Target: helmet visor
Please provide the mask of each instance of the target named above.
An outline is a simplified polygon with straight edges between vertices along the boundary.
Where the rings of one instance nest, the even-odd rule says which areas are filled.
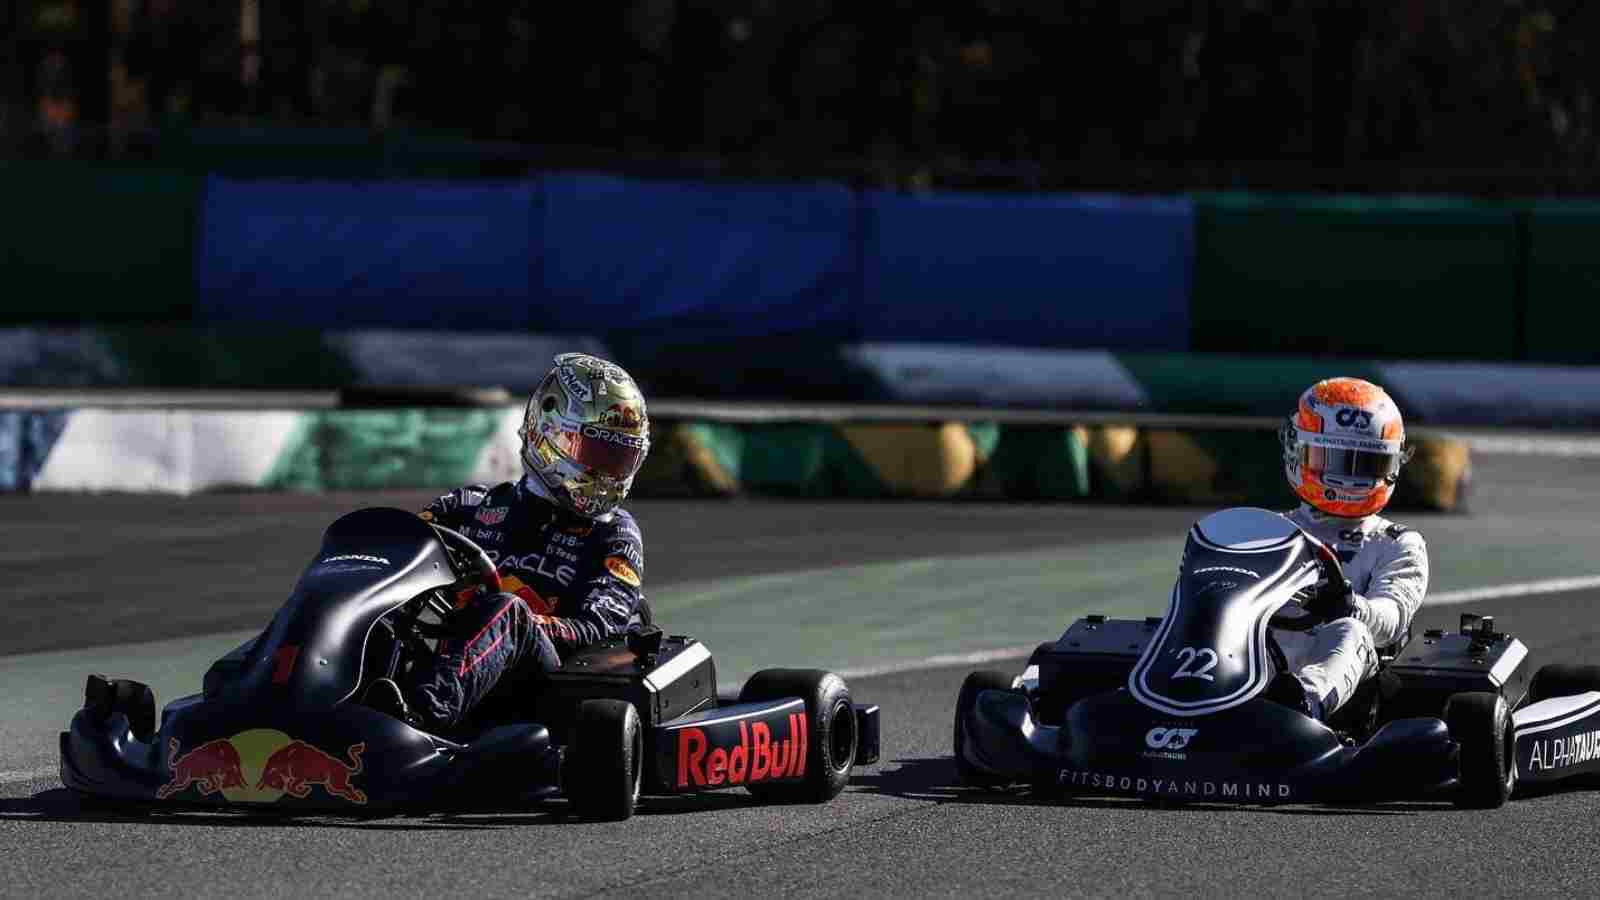
[[[1388,479],[1398,473],[1401,461],[1399,454],[1344,448],[1317,446],[1302,444],[1300,448],[1300,463],[1304,468],[1334,477],[1367,480]]]
[[[643,436],[589,424],[585,424],[574,429],[554,429],[550,436],[553,444],[569,459],[601,475],[618,479],[627,479],[636,473],[648,449],[648,439]]]

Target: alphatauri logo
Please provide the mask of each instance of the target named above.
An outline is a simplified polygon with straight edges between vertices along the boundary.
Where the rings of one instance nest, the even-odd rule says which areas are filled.
[[[1186,747],[1192,738],[1198,733],[1198,729],[1188,728],[1170,728],[1158,726],[1149,730],[1144,737],[1147,747],[1157,750],[1180,750]]]

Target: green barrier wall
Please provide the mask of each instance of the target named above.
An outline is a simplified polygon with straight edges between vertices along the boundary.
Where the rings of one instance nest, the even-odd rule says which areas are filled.
[[[1197,201],[1196,266],[1191,315],[1193,350],[1263,353],[1331,353],[1408,358],[1515,359],[1519,353],[1515,304],[1519,253],[1514,211],[1450,198],[1291,197],[1252,195],[1211,195]]]
[[[1539,204],[1527,215],[1529,244],[1526,331],[1529,358],[1546,362],[1600,362],[1600,277],[1600,203],[1585,204]]]
[[[69,162],[0,162],[0,295],[0,324],[189,321],[193,306],[194,229],[201,179],[167,170],[114,168]]]

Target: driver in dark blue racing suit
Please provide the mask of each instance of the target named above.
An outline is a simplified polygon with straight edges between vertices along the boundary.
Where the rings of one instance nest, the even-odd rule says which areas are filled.
[[[448,731],[494,693],[499,696],[518,691],[560,665],[561,658],[575,649],[636,629],[649,618],[641,589],[645,559],[637,522],[620,505],[649,449],[645,400],[632,378],[617,365],[585,354],[563,353],[529,400],[520,435],[525,476],[516,482],[462,487],[440,497],[419,514],[425,520],[457,531],[475,541],[497,566],[503,591],[467,593],[450,619],[453,636],[441,641],[433,658],[416,662],[401,684],[381,678],[368,689],[366,703],[432,731]]]

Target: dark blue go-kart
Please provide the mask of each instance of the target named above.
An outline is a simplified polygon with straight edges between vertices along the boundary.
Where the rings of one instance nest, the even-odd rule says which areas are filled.
[[[1056,641],[1040,645],[1019,677],[984,670],[968,675],[957,700],[952,739],[957,772],[964,784],[993,788],[1030,784],[1042,796],[1107,795],[1181,801],[1236,803],[1358,802],[1434,798],[1469,807],[1497,807],[1516,792],[1568,781],[1591,781],[1600,770],[1600,666],[1548,665],[1530,678],[1525,645],[1495,629],[1493,618],[1463,614],[1461,632],[1428,631],[1420,643],[1406,638],[1379,651],[1378,672],[1325,724],[1264,696],[1270,680],[1285,667],[1271,630],[1314,627],[1319,623],[1283,610],[1297,594],[1330,574],[1337,561],[1283,516],[1263,509],[1235,508],[1212,514],[1192,526],[1165,615],[1137,621],[1088,616],[1073,623]]]
[[[327,528],[321,548],[265,631],[210,667],[199,693],[172,701],[157,720],[153,691],[137,681],[88,676],[84,704],[59,738],[62,783],[92,798],[166,806],[227,806],[295,812],[365,813],[532,805],[558,796],[585,818],[620,819],[632,815],[641,794],[678,794],[742,786],[759,798],[780,802],[826,802],[842,791],[855,766],[874,762],[878,754],[878,707],[856,705],[843,678],[822,670],[776,669],[755,673],[732,703],[718,697],[715,661],[700,641],[651,628],[570,654],[536,691],[514,693],[448,734],[428,733],[358,702],[373,679],[398,676],[452,633],[453,594],[465,584],[498,591],[496,566],[473,541],[402,510],[375,508],[347,514]]]

